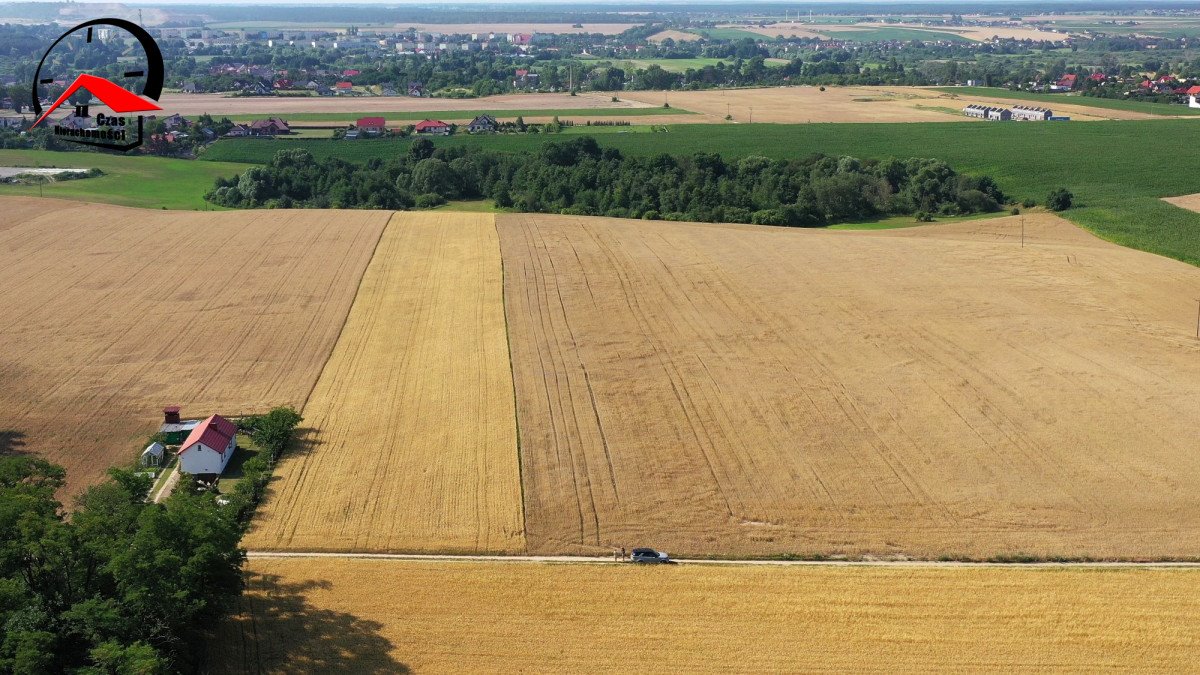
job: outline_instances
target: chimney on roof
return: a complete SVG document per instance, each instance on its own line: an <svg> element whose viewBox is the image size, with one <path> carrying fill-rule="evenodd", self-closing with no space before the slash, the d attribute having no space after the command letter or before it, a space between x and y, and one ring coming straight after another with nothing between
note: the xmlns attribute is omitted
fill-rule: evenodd
<svg viewBox="0 0 1200 675"><path fill-rule="evenodd" d="M164 424L180 424L180 406L168 406L163 409L164 419Z"/></svg>

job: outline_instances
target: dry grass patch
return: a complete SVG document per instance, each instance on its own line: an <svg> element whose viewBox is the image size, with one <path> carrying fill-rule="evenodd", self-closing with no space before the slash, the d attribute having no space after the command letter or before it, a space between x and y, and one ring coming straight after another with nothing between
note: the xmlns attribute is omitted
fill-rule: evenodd
<svg viewBox="0 0 1200 675"><path fill-rule="evenodd" d="M631 664L670 664L670 670L687 672L904 671L1182 671L1191 670L1200 651L1193 625L1200 608L1195 570L937 569L685 566L647 569L629 566L498 563L434 563L358 560L251 560L243 615L222 629L216 672L395 672L405 667L420 672L627 672Z"/></svg>
<svg viewBox="0 0 1200 675"><path fill-rule="evenodd" d="M1027 216L1028 246L1019 245L1020 219L1011 217L885 232L839 232L527 215L499 216L524 468L527 540L533 552L603 552L619 546L654 545L682 555L746 555L821 552L939 555L1199 556L1200 545L1200 464L1195 463L1195 422L1200 419L1200 343L1194 337L1200 268L1104 243L1052 215Z"/></svg>
<svg viewBox="0 0 1200 675"><path fill-rule="evenodd" d="M396 215L380 242L339 341L303 413L313 431L299 451L290 454L277 468L275 481L244 543L249 549L513 552L524 550L523 530L512 383L503 312L502 269L493 215L445 212Z"/></svg>
<svg viewBox="0 0 1200 675"><path fill-rule="evenodd" d="M1193 211L1200 212L1200 194L1190 194L1179 196L1165 198L1162 200L1178 207Z"/></svg>
<svg viewBox="0 0 1200 675"><path fill-rule="evenodd" d="M0 231L0 383L0 432L22 433L17 449L38 453L68 468L70 493L96 481L108 467L133 461L142 441L157 428L163 404L182 403L185 414L262 412L276 405L302 406L335 342L373 248L389 215L369 212L269 211L216 213L155 211L27 198L0 198L0 211L17 214L16 223Z"/></svg>

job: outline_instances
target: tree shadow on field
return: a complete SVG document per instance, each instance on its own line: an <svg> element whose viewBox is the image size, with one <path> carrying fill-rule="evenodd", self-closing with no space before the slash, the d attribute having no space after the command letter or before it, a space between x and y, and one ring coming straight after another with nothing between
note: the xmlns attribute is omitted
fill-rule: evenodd
<svg viewBox="0 0 1200 675"><path fill-rule="evenodd" d="M25 454L22 448L26 445L24 441L25 435L23 432L13 430L0 430L0 456L5 455L10 455Z"/></svg>
<svg viewBox="0 0 1200 675"><path fill-rule="evenodd" d="M240 612L218 630L209 652L205 673L255 673L278 672L301 673L409 673L409 667L391 657L392 643L381 634L382 624L345 613L314 606L307 599L307 592L332 588L332 583L323 580L288 582L277 575L249 573L245 574L247 589L240 602Z"/></svg>

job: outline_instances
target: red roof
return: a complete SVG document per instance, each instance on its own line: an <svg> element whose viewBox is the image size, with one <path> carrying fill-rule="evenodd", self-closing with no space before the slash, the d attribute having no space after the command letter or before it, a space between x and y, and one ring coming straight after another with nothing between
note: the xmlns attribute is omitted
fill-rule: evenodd
<svg viewBox="0 0 1200 675"><path fill-rule="evenodd" d="M415 125L415 130L419 132L430 129L440 129L449 127L448 123L436 120L429 120L427 119Z"/></svg>
<svg viewBox="0 0 1200 675"><path fill-rule="evenodd" d="M341 89L348 89L352 88L352 83L348 81L343 82L339 82L335 84L336 88Z"/></svg>
<svg viewBox="0 0 1200 675"><path fill-rule="evenodd" d="M352 77L357 75L361 73L359 70L351 69L347 69L342 72L343 76Z"/></svg>
<svg viewBox="0 0 1200 675"><path fill-rule="evenodd" d="M1103 81L1106 79L1106 75L1103 73L1093 73L1088 77L1093 81Z"/></svg>
<svg viewBox="0 0 1200 675"><path fill-rule="evenodd" d="M359 118L356 123L356 127L360 128L369 127L378 127L383 128L386 124L386 119L382 117L365 117L363 118Z"/></svg>
<svg viewBox="0 0 1200 675"><path fill-rule="evenodd" d="M178 454L182 454L184 450L199 442L223 455L230 441L236 435L236 424L218 415L212 415L194 428L187 438L180 447Z"/></svg>
<svg viewBox="0 0 1200 675"><path fill-rule="evenodd" d="M515 71L516 76L520 77L527 76L530 72L526 69L519 69Z"/></svg>

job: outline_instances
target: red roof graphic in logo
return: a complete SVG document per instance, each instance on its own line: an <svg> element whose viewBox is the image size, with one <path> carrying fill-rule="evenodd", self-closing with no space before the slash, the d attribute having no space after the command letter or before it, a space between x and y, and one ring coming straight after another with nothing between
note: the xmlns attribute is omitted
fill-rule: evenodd
<svg viewBox="0 0 1200 675"><path fill-rule="evenodd" d="M32 126L36 127L78 90L82 87L91 93L114 112L119 113L125 113L149 111L163 109L154 102L124 89L104 78L82 73L75 80L54 103L38 119Z"/></svg>

